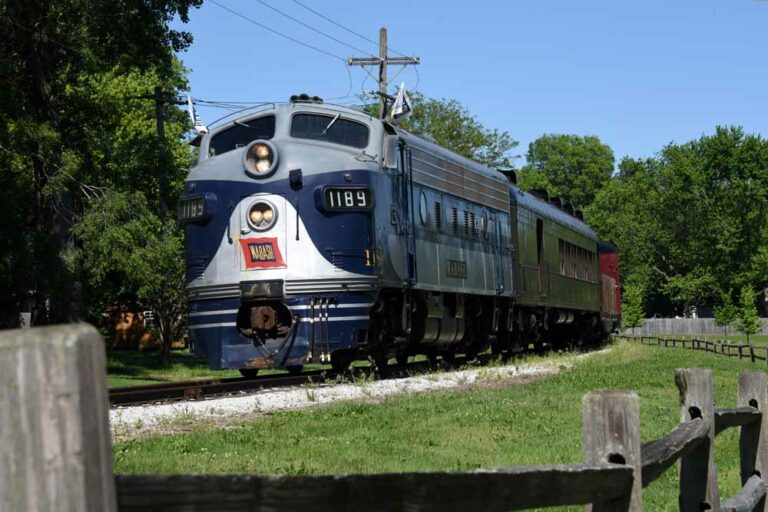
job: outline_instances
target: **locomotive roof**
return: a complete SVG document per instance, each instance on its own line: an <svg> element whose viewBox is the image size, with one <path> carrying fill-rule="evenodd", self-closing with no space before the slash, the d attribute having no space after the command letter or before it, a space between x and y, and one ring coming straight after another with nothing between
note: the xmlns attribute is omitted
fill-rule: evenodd
<svg viewBox="0 0 768 512"><path fill-rule="evenodd" d="M571 215L565 211L541 199L530 193L523 191L515 186L510 186L510 200L521 206L525 207L542 217L553 220L564 226L589 238L597 242L599 238L591 227L583 221Z"/></svg>
<svg viewBox="0 0 768 512"><path fill-rule="evenodd" d="M495 170L484 166L472 160L447 149L434 142L423 137L399 128L395 128L398 135L403 140L410 146L416 147L447 160L451 160L463 167L477 173L497 181L504 187L508 181L502 174Z"/></svg>

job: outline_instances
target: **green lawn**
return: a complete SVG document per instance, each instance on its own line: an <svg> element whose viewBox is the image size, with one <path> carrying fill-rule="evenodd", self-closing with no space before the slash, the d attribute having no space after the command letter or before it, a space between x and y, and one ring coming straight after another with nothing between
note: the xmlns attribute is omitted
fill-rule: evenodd
<svg viewBox="0 0 768 512"><path fill-rule="evenodd" d="M522 464L573 463L581 460L581 398L585 392L602 388L636 389L641 399L641 432L643 441L661 437L679 422L678 393L671 374L676 367L708 367L714 370L716 404L721 407L735 406L739 370L762 369L762 365L681 349L667 349L620 342L609 354L595 355L562 374L522 386L499 389L476 389L465 392L440 392L393 398L382 404L348 403L321 409L278 413L257 421L219 430L207 428L188 434L138 439L114 445L116 472L249 472L265 474L306 474L413 471L449 471ZM739 490L738 433L733 428L717 437L716 458L720 474L721 495L725 498ZM677 510L677 469L669 471L645 491L646 510Z"/></svg>

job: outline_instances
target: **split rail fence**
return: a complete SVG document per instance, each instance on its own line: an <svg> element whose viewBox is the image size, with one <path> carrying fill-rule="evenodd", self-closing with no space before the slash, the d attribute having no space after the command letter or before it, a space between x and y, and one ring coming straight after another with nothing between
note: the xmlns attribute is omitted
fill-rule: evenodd
<svg viewBox="0 0 768 512"><path fill-rule="evenodd" d="M768 389L764 372L743 372L739 379L738 408L718 409L713 406L712 372L706 369L679 369L673 376L680 393L681 423L663 439L640 443L638 395L630 391L599 391L586 394L582 401L583 463L566 465L506 467L467 472L402 473L312 476L206 475L113 475L103 339L91 326L77 325L2 332L0 338L0 511L269 511L394 510L427 511L479 510L502 511L562 505L585 505L592 511L642 511L644 489L679 460L679 508L683 511L765 511L766 484L760 472L768 469L768 417L762 413L768 406ZM743 487L736 495L720 502L712 449L717 434L730 427L740 427L740 471Z"/></svg>
<svg viewBox="0 0 768 512"><path fill-rule="evenodd" d="M737 357L740 359L751 359L752 362L761 361L768 363L768 345L741 344L718 340L709 340L693 338L660 337L652 336L636 336L619 335L612 337L616 340L623 340L637 342L650 346L664 347L669 348L683 348L693 350L704 351L719 355L730 357Z"/></svg>

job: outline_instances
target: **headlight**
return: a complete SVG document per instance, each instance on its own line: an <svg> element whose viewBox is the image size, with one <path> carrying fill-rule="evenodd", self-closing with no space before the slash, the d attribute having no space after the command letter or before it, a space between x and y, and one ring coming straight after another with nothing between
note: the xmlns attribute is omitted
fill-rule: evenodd
<svg viewBox="0 0 768 512"><path fill-rule="evenodd" d="M277 153L275 147L267 141L257 140L250 144L245 153L244 160L244 166L249 175L256 178L263 178L272 174L276 168L277 164Z"/></svg>
<svg viewBox="0 0 768 512"><path fill-rule="evenodd" d="M273 205L265 201L258 201L249 207L248 216L248 221L252 228L258 231L265 231L271 228L276 221L277 213Z"/></svg>

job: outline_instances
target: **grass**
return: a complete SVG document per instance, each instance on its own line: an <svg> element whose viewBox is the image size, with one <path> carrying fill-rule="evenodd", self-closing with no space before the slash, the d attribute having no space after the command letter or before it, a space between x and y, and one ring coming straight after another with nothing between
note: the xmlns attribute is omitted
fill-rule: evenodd
<svg viewBox="0 0 768 512"><path fill-rule="evenodd" d="M194 355L184 349L171 351L170 365L166 366L161 365L159 352L153 351L112 351L107 354L107 374L108 388L124 387L208 378L229 378L242 376L237 370L210 370L205 359ZM304 366L304 370L330 369L330 365L313 364ZM258 375L285 374L285 370L262 369ZM368 361L355 361L352 366L356 368L363 368L371 366ZM414 358L413 362L425 358Z"/></svg>
<svg viewBox="0 0 768 512"><path fill-rule="evenodd" d="M198 379L211 378L229 378L242 376L238 370L212 370L208 368L206 360L193 355L186 350L173 350L171 354L169 366L161 365L159 352L120 351L112 351L107 354L107 377L108 387L123 387ZM283 370L262 369L258 375L287 373ZM319 365L306 365L305 369L309 370L325 368Z"/></svg>
<svg viewBox="0 0 768 512"><path fill-rule="evenodd" d="M749 362L680 349L664 349L621 342L609 354L597 355L577 364L574 369L546 379L521 386L499 389L475 389L465 392L439 392L392 398L381 404L346 403L315 410L300 410L269 415L260 420L216 431L210 427L182 435L149 437L118 444L114 446L115 471L176 473L205 472L245 472L265 474L314 474L412 471L460 471L507 465L573 463L581 460L581 398L585 392L605 388L637 390L641 405L641 435L643 440L657 439L676 426L679 417L678 398L672 375L675 367L712 367L716 402L719 407L735 406L739 371L761 369ZM738 431L731 429L717 437L716 456L722 497L728 497L739 489ZM645 491L646 510L677 510L677 468L672 468Z"/></svg>

